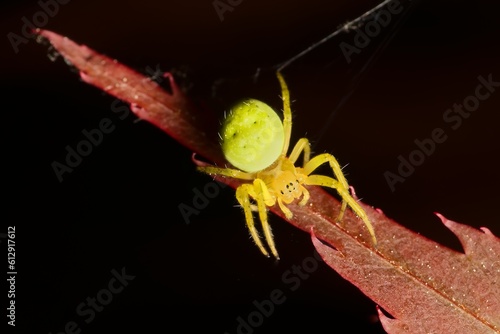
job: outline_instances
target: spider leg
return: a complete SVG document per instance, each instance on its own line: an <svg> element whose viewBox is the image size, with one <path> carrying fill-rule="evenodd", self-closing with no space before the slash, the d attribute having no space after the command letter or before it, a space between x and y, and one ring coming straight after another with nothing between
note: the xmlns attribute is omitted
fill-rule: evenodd
<svg viewBox="0 0 500 334"><path fill-rule="evenodd" d="M208 167L197 167L197 170L211 175L220 175L245 180L252 180L255 178L253 173L247 173L239 170L228 168L223 168L211 166L206 166Z"/></svg>
<svg viewBox="0 0 500 334"><path fill-rule="evenodd" d="M368 217L357 201L350 195L348 188L344 187L340 182L330 177L321 175L309 175L305 183L309 185L316 185L329 187L337 190L337 191L342 198L351 208L363 221L369 232L375 245L377 244L377 242L372 224L370 222Z"/></svg>
<svg viewBox="0 0 500 334"><path fill-rule="evenodd" d="M306 188L301 185L301 189L303 198L302 199L299 203L299 205L305 205L308 201L310 197L310 193L309 192Z"/></svg>
<svg viewBox="0 0 500 334"><path fill-rule="evenodd" d="M279 196L277 200L280 208L285 215L285 216L287 219L291 219L293 217L293 213L287 208L280 197Z"/></svg>
<svg viewBox="0 0 500 334"><path fill-rule="evenodd" d="M236 193L236 197L238 201L243 208L245 216L247 226L249 230L250 234L257 246L263 254L267 257L269 257L269 254L263 245L260 238L256 228L255 227L254 221L251 208L250 197L250 193L254 193L254 186L251 184L244 184L237 188Z"/></svg>
<svg viewBox="0 0 500 334"><path fill-rule="evenodd" d="M291 136L292 121L290 105L290 96L288 88L286 83L283 77L279 71L276 72L280 84L282 92L281 93L283 101L283 115L284 113L283 125L285 137L284 146L283 145L282 155L285 156L288 150L289 145Z"/></svg>
<svg viewBox="0 0 500 334"><path fill-rule="evenodd" d="M304 153L303 166L304 166L309 162L310 158L310 151L311 153L309 140L306 138L302 138L297 141L297 142L293 149L288 158L295 164L299 157L302 152Z"/></svg>
<svg viewBox="0 0 500 334"><path fill-rule="evenodd" d="M312 159L305 165L303 170L304 174L309 175L322 164L328 162L334 174L340 185L345 191L349 192L349 187L348 183L343 174L340 166L338 162L333 155L325 153L316 156ZM347 204L345 200L343 200L337 221L341 221L343 217Z"/></svg>
<svg viewBox="0 0 500 334"><path fill-rule="evenodd" d="M257 202L259 216L262 226L265 238L270 249L274 257L279 260L279 256L277 251L275 245L272 233L270 226L268 222L267 207L265 206L271 206L275 204L275 199L271 195L267 187L264 182L260 179L255 179L254 182L255 197Z"/></svg>

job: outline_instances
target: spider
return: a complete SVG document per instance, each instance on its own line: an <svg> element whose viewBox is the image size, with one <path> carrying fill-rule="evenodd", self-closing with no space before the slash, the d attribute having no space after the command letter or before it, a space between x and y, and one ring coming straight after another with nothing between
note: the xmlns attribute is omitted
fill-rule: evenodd
<svg viewBox="0 0 500 334"><path fill-rule="evenodd" d="M256 245L265 256L269 257L269 253L264 246L254 223L253 211L258 212L265 240L274 257L279 258L267 216L267 207L275 206L276 202L288 220L294 216L286 205L300 199L299 205L305 205L311 196L305 186L314 185L335 189L343 200L337 221L341 221L347 204L363 221L376 245L376 239L373 228L365 212L349 192L349 186L339 164L333 155L324 153L311 158L310 141L306 138L299 139L288 157L286 156L290 142L292 122L289 90L283 77L278 70L277 76L280 83L283 103L283 121L269 105L254 99L246 99L235 105L226 117L220 133L222 150L228 162L238 169L212 166L198 167L199 171L212 175L219 175L249 181L236 188L236 198L243 209L248 229ZM312 174L318 167L325 163L329 164L336 178L322 175ZM303 167L296 167L295 163L303 152Z"/></svg>

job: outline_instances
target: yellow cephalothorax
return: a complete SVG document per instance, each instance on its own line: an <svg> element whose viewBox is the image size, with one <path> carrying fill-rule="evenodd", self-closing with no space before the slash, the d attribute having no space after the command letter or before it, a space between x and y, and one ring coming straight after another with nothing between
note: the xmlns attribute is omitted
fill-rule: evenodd
<svg viewBox="0 0 500 334"><path fill-rule="evenodd" d="M263 102L253 99L243 100L232 108L226 118L220 133L222 150L227 160L238 169L214 167L198 167L198 170L211 175L220 175L248 181L237 188L236 197L244 211L247 226L254 241L264 255L270 256L262 242L255 225L252 211L257 211L261 222L265 240L274 257L279 259L267 217L267 207L273 206L277 203L287 218L291 219L293 215L286 205L298 199L300 205L305 205L309 199L309 193L305 186L310 185L326 186L337 190L342 199L342 205L337 221L341 220L347 205L362 219L370 234L375 245L377 241L373 228L365 212L349 192L349 186L336 159L330 154L325 153L310 158L310 145L307 138L301 138L292 150L289 156L286 156L290 142L292 121L291 116L289 90L281 74L277 71L277 76L281 85L284 117L282 122L273 109ZM330 165L335 178L311 173L326 162ZM295 164L301 154L303 154L303 167L296 167Z"/></svg>

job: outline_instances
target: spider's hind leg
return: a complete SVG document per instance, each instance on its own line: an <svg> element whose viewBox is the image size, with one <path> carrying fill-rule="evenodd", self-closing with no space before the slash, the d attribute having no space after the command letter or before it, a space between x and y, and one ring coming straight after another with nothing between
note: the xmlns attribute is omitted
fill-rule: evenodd
<svg viewBox="0 0 500 334"><path fill-rule="evenodd" d="M338 182L338 186L337 189L349 193L349 186L347 181L344 176L340 165L333 155L325 153L316 156L305 164L304 169L305 174L309 175L321 165L328 162L333 173ZM347 206L347 202L344 196L342 196L342 202L338 217L337 218L337 222L342 222L343 217Z"/></svg>

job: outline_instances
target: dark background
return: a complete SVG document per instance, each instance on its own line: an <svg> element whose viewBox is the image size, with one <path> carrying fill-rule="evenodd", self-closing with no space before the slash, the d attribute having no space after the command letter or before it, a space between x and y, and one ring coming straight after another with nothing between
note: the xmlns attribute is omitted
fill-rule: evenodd
<svg viewBox="0 0 500 334"><path fill-rule="evenodd" d="M281 276L315 252L308 235L274 216L271 221L282 260L278 264L262 256L249 238L232 189L225 188L187 225L178 208L181 203L192 205L194 188L201 190L211 179L195 171L190 151L147 122L135 122L133 114L122 120L110 108L115 99L88 85L60 59L51 62L48 47L31 40L16 53L5 36L0 61L3 102L5 222L16 227L18 329L25 333L60 333L68 321L76 321L84 333L151 331L191 333L237 333L237 317L245 318L256 308L251 302L266 300L274 289L281 289L287 298L253 333L296 331L343 333L342 326L350 332L384 333L376 317L375 303L323 263L292 292ZM500 236L500 221L497 215L500 88L454 131L442 120L445 111L474 92L480 75L500 82L498 10L488 1L412 1L411 10L400 16L347 64L338 45L343 41L352 44L354 33L339 35L284 70L292 94L294 119L293 141L305 135L312 140L314 152L332 152L344 166L348 179L364 202L379 208L401 224L458 251L461 245L432 212L439 212L453 220L477 227L486 226ZM246 96L257 97L280 109L278 81L272 76L272 68L334 31L340 25L378 4L374 1L243 1L220 20L211 1L71 1L61 7L44 28L63 34L144 73L149 69L174 70L194 101L217 113L218 118L233 100ZM103 118L111 119L116 129L60 183L50 165L55 161L64 161L66 144L73 147L84 138L81 130L97 128ZM407 157L416 147L413 140L429 138L433 128L442 127L448 137L404 183L398 183L393 193L384 178L385 171L397 172L399 154ZM78 305L108 286L114 269L136 277L88 324L75 312ZM29 18L41 8L36 2L19 1L1 5L2 31L20 33L23 15ZM253 80L257 67L262 69L261 76ZM350 96L339 108L337 103Z"/></svg>

